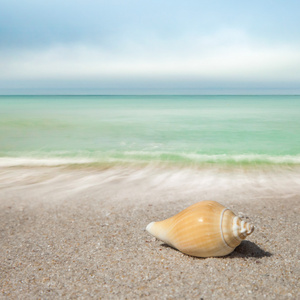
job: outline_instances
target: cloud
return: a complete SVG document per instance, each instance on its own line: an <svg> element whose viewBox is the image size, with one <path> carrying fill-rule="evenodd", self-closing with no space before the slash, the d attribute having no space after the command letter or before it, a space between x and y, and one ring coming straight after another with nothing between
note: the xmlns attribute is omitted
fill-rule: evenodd
<svg viewBox="0 0 300 300"><path fill-rule="evenodd" d="M143 80L148 81L155 80L176 81L203 80L232 81L261 81L265 82L288 81L300 81L300 45L267 44L249 37L242 30L224 29L207 36L185 35L164 39L155 35L136 40L120 40L112 46L106 47L102 45L77 43L73 44L57 44L44 49L4 51L0 54L0 68L5 71L0 74L0 80L25 80L29 81L42 80L91 80L95 81L132 80Z"/></svg>

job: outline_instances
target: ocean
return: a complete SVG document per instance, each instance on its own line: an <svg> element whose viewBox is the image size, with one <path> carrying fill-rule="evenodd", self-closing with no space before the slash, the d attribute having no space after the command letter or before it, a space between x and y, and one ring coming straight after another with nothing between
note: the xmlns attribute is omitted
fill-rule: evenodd
<svg viewBox="0 0 300 300"><path fill-rule="evenodd" d="M33 165L45 165L92 164L100 166L131 165L145 166L151 164L157 166L197 167L216 165L236 166L281 165L300 165L300 96L0 96L0 166Z"/></svg>

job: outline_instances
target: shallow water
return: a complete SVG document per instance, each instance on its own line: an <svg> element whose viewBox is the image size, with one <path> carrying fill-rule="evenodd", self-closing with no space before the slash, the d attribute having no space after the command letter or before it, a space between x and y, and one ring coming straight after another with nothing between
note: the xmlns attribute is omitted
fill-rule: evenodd
<svg viewBox="0 0 300 300"><path fill-rule="evenodd" d="M210 165L248 165L252 166L265 165L300 165L300 96L0 96L0 165L52 165L85 163L103 165L137 164L172 165L183 167Z"/></svg>

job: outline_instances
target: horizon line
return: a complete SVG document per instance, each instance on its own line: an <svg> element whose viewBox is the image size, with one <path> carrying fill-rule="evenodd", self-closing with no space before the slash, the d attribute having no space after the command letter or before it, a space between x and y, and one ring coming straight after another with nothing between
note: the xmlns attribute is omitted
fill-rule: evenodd
<svg viewBox="0 0 300 300"><path fill-rule="evenodd" d="M299 94L0 94L0 97L15 96L300 96L300 92Z"/></svg>

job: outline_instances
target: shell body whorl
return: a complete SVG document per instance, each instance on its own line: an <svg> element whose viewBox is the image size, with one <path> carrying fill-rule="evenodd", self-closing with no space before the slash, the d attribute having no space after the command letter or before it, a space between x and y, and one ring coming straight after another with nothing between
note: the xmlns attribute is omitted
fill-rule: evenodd
<svg viewBox="0 0 300 300"><path fill-rule="evenodd" d="M252 233L254 229L253 225L245 222L235 215L232 211L215 201L202 201L191 206L185 209L176 215L163 221L150 223L146 229L149 233L171 246L186 254L193 256L202 257L223 256L232 252L241 242L248 235Z"/></svg>

